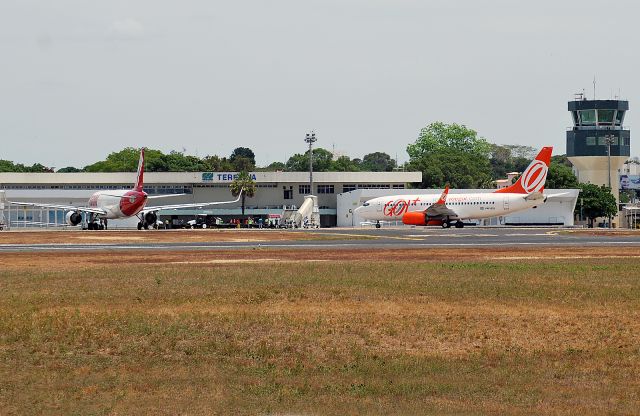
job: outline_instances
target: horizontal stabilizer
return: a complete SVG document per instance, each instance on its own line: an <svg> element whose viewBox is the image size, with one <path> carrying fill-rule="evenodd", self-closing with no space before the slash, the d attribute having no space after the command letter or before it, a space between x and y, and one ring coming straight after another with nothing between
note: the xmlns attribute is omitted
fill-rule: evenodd
<svg viewBox="0 0 640 416"><path fill-rule="evenodd" d="M529 201L536 200L541 200L545 199L545 196L540 192L535 192L528 194L525 198L525 200Z"/></svg>

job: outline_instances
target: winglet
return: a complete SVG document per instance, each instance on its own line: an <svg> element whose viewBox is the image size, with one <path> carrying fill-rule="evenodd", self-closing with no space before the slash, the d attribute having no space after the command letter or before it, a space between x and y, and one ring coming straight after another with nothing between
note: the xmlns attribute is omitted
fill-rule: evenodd
<svg viewBox="0 0 640 416"><path fill-rule="evenodd" d="M449 190L449 185L446 185L445 188L440 197L436 203L436 204L445 205Z"/></svg>
<svg viewBox="0 0 640 416"><path fill-rule="evenodd" d="M553 147L543 147L539 153L514 184L508 187L495 191L495 193L507 193L530 194L536 192L543 192L548 171Z"/></svg>
<svg viewBox="0 0 640 416"><path fill-rule="evenodd" d="M141 148L140 153L139 162L137 170L137 177L135 185L134 190L138 191L142 191L143 190L144 182L144 159L145 147Z"/></svg>

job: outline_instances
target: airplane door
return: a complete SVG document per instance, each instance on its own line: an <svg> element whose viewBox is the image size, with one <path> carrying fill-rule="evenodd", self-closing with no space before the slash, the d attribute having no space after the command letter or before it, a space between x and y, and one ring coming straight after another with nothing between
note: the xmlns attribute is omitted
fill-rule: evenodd
<svg viewBox="0 0 640 416"><path fill-rule="evenodd" d="M509 211L509 198L508 196L504 196L503 203L503 210L505 211Z"/></svg>
<svg viewBox="0 0 640 416"><path fill-rule="evenodd" d="M380 202L379 201L376 205L376 211L378 212L382 212L382 203Z"/></svg>

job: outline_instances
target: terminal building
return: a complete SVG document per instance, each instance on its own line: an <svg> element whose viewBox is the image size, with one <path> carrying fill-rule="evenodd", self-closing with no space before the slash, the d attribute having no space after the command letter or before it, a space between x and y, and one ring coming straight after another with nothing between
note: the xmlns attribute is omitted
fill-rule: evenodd
<svg viewBox="0 0 640 416"><path fill-rule="evenodd" d="M251 172L257 186L255 196L246 200L246 216L278 219L284 208L300 207L306 195L313 194L317 196L321 227L360 226L364 219L353 216L353 210L367 200L381 195L414 193L419 194L440 193L441 190L408 189L410 183L422 182L422 172L314 172L314 190L310 189L308 172ZM0 221L14 228L27 227L52 227L65 225L65 210L55 209L27 208L9 205L7 201L46 203L60 205L86 206L91 193L101 190L130 189L135 177L133 172L117 173L0 173ZM145 190L149 195L176 194L176 198L163 198L149 203L154 205L233 200L229 186L237 173L231 172L145 172ZM478 225L573 225L573 211L577 200L578 190L557 191L546 189L545 194L563 193L563 197L553 199L535 209L477 222ZM220 217L225 221L241 217L241 205L237 203L214 206L208 209L160 210L159 215L161 220L168 220L178 225L201 215ZM109 221L109 228L135 228L138 220L133 219ZM451 190L452 194L471 190Z"/></svg>
<svg viewBox="0 0 640 416"><path fill-rule="evenodd" d="M260 217L279 216L284 208L301 207L305 195L317 194L321 227L337 226L337 195L361 189L374 189L388 191L405 189L409 183L420 182L422 178L421 172L314 172L314 190L310 189L308 172L251 172L251 176L257 187L254 197L246 199L246 215ZM62 205L86 206L91 193L103 190L130 189L135 179L135 173L131 172L115 173L0 173L0 189L4 194L7 201L26 202L37 202ZM234 199L228 187L237 174L233 172L145 172L145 190L149 195L176 194L176 198L165 198L149 201L154 205L222 201ZM5 203L4 214L5 222L12 226L50 226L65 225L64 210L16 207ZM178 223L200 214L212 215L227 220L241 217L241 207L239 203L216 206L212 209L202 209L164 210L159 212L161 219L169 219ZM139 220L134 218L125 220L113 220L108 223L110 228L134 228Z"/></svg>

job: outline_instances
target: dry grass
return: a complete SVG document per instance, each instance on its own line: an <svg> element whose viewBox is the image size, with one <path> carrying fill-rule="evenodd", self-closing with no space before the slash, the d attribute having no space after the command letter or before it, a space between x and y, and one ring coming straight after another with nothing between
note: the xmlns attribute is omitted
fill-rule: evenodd
<svg viewBox="0 0 640 416"><path fill-rule="evenodd" d="M201 242L251 242L274 241L325 240L342 239L346 237L308 231L267 229L196 229L192 230L155 230L145 231L125 230L92 232L76 230L56 231L20 231L4 232L0 235L2 244L82 244L127 243L167 243L182 242L186 243ZM365 239L370 237L356 235L348 238Z"/></svg>
<svg viewBox="0 0 640 416"><path fill-rule="evenodd" d="M635 414L640 407L640 279L636 272L637 260L582 258L559 262L519 259L486 260L480 252L469 252L470 262L448 261L444 252L400 252L371 261L332 258L330 253L263 251L250 254L267 262L171 264L179 258L193 259L213 253L184 253L166 258L167 263L126 263L132 259L111 254L113 262L89 253L80 261L52 265L52 257L38 255L30 266L25 254L3 255L0 276L0 409L2 414L248 414L264 413L366 414ZM217 252L218 259L241 259L244 252ZM351 256L363 258L362 251L354 251ZM331 262L303 261L323 258Z"/></svg>

